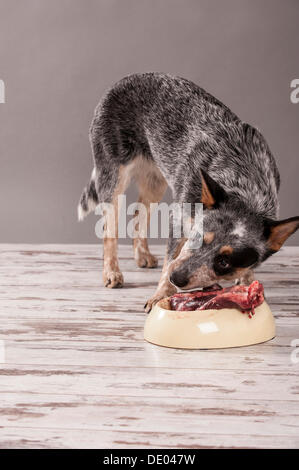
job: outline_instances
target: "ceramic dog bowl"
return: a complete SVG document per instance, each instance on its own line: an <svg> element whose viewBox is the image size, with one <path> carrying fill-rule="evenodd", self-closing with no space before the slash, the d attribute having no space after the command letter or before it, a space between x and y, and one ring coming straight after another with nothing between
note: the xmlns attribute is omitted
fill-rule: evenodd
<svg viewBox="0 0 299 470"><path fill-rule="evenodd" d="M255 309L255 315L251 318L237 309L231 309L192 311L178 311L170 310L169 302L169 298L165 298L156 304L148 316L145 324L144 333L144 338L149 342L157 345L174 348L195 349L210 349L236 347L252 345L265 342L275 337L275 322L271 311L268 305L265 301L260 306Z"/></svg>

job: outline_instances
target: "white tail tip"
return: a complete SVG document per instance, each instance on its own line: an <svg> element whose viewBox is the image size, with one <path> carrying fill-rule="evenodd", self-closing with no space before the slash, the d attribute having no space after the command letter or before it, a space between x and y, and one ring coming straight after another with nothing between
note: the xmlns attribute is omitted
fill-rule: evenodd
<svg viewBox="0 0 299 470"><path fill-rule="evenodd" d="M82 204L79 204L77 209L78 221L83 221L86 215L86 213L83 209L81 205Z"/></svg>

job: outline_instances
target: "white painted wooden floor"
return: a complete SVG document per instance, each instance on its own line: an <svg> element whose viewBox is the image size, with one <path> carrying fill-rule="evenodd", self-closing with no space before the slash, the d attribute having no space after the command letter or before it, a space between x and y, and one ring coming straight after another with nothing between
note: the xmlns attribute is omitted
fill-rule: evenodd
<svg viewBox="0 0 299 470"><path fill-rule="evenodd" d="M299 337L299 248L287 248L267 261L259 270L258 278L264 285L267 298L277 319L277 337L267 344L230 350L198 351L172 350L151 345L143 341L144 302L154 291L161 269L163 247L153 247L153 252L160 255L160 269L144 270L135 267L130 247L120 247L121 266L124 272L126 284L123 289L114 290L104 289L101 282L101 251L96 245L0 245L0 306L1 322L0 349L6 349L0 365L0 448L60 448L241 447L299 447L299 352L296 363L291 362L291 341Z"/></svg>

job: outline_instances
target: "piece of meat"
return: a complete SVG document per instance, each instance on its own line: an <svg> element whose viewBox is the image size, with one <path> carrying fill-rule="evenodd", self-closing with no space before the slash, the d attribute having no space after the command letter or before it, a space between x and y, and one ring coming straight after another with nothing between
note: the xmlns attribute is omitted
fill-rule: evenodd
<svg viewBox="0 0 299 470"><path fill-rule="evenodd" d="M172 310L182 311L203 310L212 309L235 308L239 309L243 313L248 313L250 318L254 315L256 307L262 304L264 300L264 292L263 285L257 281L253 281L249 286L241 285L234 286L227 288L222 288L217 284L203 290L184 293L178 293L173 295L170 299L170 305Z"/></svg>

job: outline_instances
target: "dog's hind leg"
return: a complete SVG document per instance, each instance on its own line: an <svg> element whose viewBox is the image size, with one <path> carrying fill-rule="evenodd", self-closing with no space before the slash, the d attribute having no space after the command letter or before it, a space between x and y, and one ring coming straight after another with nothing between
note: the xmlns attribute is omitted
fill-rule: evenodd
<svg viewBox="0 0 299 470"><path fill-rule="evenodd" d="M134 257L138 266L142 268L152 268L156 267L158 263L156 257L150 253L147 240L147 231L150 222L151 208L151 203L157 203L161 201L167 187L167 183L159 170L155 167L153 163L149 163L142 159L138 160L134 173L139 192L138 203L142 204L146 212L145 217L142 217L140 210L136 210L136 219L135 227L137 233L133 240Z"/></svg>
<svg viewBox="0 0 299 470"><path fill-rule="evenodd" d="M124 280L118 264L118 232L119 196L124 193L130 181L130 167L121 165L119 169L119 173L118 182L114 190L112 200L109 206L109 210L105 210L106 215L105 228L103 240L103 282L105 287L114 288L123 286Z"/></svg>
<svg viewBox="0 0 299 470"><path fill-rule="evenodd" d="M106 215L105 226L103 237L103 255L104 259L103 268L103 281L105 286L110 288L121 287L123 284L123 276L119 268L117 251L118 237L118 196L124 193L130 181L132 162L128 162L128 164L121 164L119 160L113 157L110 151L106 147L102 138L98 135L96 127L92 127L90 135L91 144L94 160L94 168L91 176L91 180L82 193L78 208L78 216L80 221L100 203L105 203L104 210Z"/></svg>

